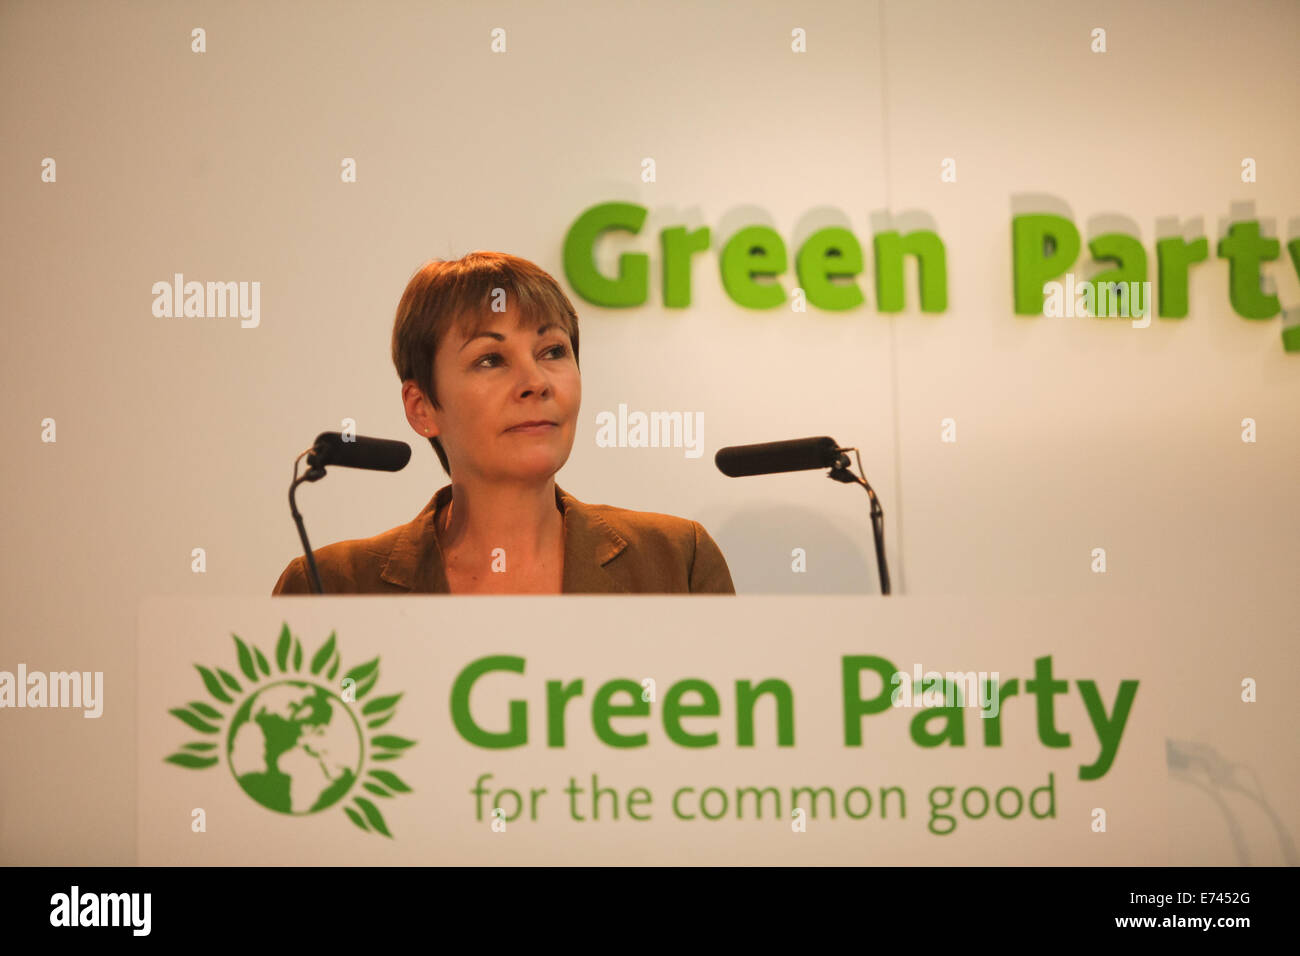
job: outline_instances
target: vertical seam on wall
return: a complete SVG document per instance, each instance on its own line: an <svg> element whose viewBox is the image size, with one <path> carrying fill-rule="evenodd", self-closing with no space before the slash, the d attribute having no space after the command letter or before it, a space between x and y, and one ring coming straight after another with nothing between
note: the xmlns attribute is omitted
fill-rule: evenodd
<svg viewBox="0 0 1300 956"><path fill-rule="evenodd" d="M896 578L891 573L891 593L906 594L902 522L901 437L899 419L898 359L896 337L896 324L899 316L904 315L905 311L889 315L889 354L891 377L891 399L893 423L894 485L896 500L893 504L894 519L897 532L895 548L897 556ZM881 120L887 211L892 223L893 212L890 167L890 151L885 29L885 7L887 0L878 0L878 22L881 102ZM888 540L884 551L888 556ZM879 301L876 308L879 315Z"/></svg>

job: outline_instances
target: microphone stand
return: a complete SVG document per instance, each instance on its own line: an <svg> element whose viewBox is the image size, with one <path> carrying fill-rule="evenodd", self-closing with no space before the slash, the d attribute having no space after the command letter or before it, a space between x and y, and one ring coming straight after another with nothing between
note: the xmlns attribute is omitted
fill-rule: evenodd
<svg viewBox="0 0 1300 956"><path fill-rule="evenodd" d="M860 484L866 491L870 499L870 510L878 568L881 595L889 595L891 590L883 539L884 530L883 521L883 510L875 493L865 478L857 448L837 448L838 456L826 477L840 482ZM849 470L850 461L845 452L850 450L854 452L861 478Z"/></svg>
<svg viewBox="0 0 1300 956"><path fill-rule="evenodd" d="M289 490L289 501L292 515L295 521L303 547L309 572L309 580L314 594L322 594L323 590L318 570L301 515L296 506L295 496L296 488L305 481L315 482L327 475L323 465L319 464L315 447L300 454L294 463L293 481ZM301 476L298 475L298 466L304 456L308 456L309 469Z"/></svg>

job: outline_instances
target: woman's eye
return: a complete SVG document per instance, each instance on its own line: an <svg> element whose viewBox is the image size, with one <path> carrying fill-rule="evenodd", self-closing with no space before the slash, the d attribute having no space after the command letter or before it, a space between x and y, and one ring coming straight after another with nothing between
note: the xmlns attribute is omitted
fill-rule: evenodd
<svg viewBox="0 0 1300 956"><path fill-rule="evenodd" d="M567 346L562 344L557 344L547 349L544 354L554 354L554 358L564 358L568 353ZM501 359L500 353L489 353L476 362L476 367L494 367L494 365L485 365L484 363L490 360L497 360Z"/></svg>

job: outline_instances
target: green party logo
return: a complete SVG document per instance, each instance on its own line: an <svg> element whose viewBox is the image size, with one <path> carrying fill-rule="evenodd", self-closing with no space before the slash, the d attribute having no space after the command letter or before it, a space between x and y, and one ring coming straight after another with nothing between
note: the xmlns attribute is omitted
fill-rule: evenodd
<svg viewBox="0 0 1300 956"><path fill-rule="evenodd" d="M351 797L351 805L343 805L344 814L361 830L392 836L378 807L359 790L387 799L412 790L394 772L368 768L371 763L398 759L415 742L388 734L367 736L393 719L401 693L373 698L357 709L357 705L374 689L379 675L379 657L346 671L340 683L341 696L332 689L341 661L333 632L310 661L309 674L302 674L303 646L284 624L275 652L275 674L263 653L232 634L245 684L224 668L195 665L210 697L222 706L199 700L168 711L194 730L216 739L186 743L164 760L188 769L203 770L224 761L241 788L256 802L279 813L301 816L322 812Z"/></svg>

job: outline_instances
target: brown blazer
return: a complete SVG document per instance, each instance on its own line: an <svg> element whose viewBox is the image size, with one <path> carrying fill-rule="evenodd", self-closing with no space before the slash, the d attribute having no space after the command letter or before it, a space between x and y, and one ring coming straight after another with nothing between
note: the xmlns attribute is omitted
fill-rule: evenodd
<svg viewBox="0 0 1300 956"><path fill-rule="evenodd" d="M674 516L583 503L556 486L556 501L563 514L565 541L562 592L569 593L736 593L727 564L717 544L698 522ZM435 517L451 499L451 484L442 487L412 521L370 538L347 540L313 550L325 594L416 593L451 593L435 528ZM283 571L271 594L312 594L304 556L295 557Z"/></svg>

